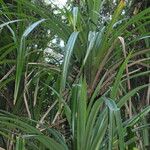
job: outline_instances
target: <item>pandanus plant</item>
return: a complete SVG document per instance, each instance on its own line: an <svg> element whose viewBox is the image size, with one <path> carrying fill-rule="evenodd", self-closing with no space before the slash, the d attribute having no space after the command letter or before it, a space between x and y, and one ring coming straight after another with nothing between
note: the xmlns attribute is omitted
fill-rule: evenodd
<svg viewBox="0 0 150 150"><path fill-rule="evenodd" d="M150 52L149 45L149 31L148 29L150 8L146 9L132 16L128 16L128 3L123 0L111 3L109 1L109 6L114 6L113 12L109 11L108 2L104 0L83 0L68 4L65 8L61 9L54 5L47 6L39 2L32 2L28 0L14 0L14 3L9 4L2 0L0 2L1 9L0 13L1 15L0 62L1 66L0 93L1 101L0 124L1 144L3 148L20 150L29 149L38 149L65 150L69 149L78 150L137 149L144 149L149 146L148 121L146 115L150 112L149 99L149 89L150 85L147 80L149 79L149 56ZM54 39L65 43L65 47L61 47L58 43L52 43ZM140 85L136 82L141 79L145 79ZM137 103L143 107L138 107ZM141 92L144 92L143 98ZM48 47L49 51L45 52ZM60 58L55 56L62 56Z"/></svg>

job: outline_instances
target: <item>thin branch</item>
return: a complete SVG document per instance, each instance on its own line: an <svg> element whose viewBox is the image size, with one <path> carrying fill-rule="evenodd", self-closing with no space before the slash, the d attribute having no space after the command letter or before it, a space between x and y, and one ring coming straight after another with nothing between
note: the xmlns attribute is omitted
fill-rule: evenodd
<svg viewBox="0 0 150 150"><path fill-rule="evenodd" d="M37 65L42 67L46 67L50 68L55 71L60 72L61 72L61 70L57 68L56 67L56 66L45 63L41 63L31 62L27 64L30 65Z"/></svg>
<svg viewBox="0 0 150 150"><path fill-rule="evenodd" d="M0 83L3 81L14 71L15 67L14 65L7 73L7 75L6 73L0 81Z"/></svg>
<svg viewBox="0 0 150 150"><path fill-rule="evenodd" d="M39 86L39 79L38 77L37 81L34 94L34 99L33 106L35 106L36 105L38 92Z"/></svg>
<svg viewBox="0 0 150 150"><path fill-rule="evenodd" d="M47 111L45 113L41 118L39 122L36 127L37 128L39 128L42 123L43 125L44 120L52 109L53 109L53 107L57 104L58 100L54 102L51 107L49 107Z"/></svg>
<svg viewBox="0 0 150 150"><path fill-rule="evenodd" d="M123 50L123 54L125 59L127 58L126 51L124 38L122 37L118 37L122 45L123 49L121 50ZM131 89L131 85L129 77L129 72L128 65L126 65L126 73L127 79L128 91L132 90ZM131 119L132 117L132 106L131 97L129 100L129 115Z"/></svg>
<svg viewBox="0 0 150 150"><path fill-rule="evenodd" d="M107 53L102 62L101 64L100 62L99 68L96 75L91 88L90 90L90 94L89 95L91 96L98 82L100 74L102 70L105 65L105 63L107 60L110 54L114 48L114 47L118 41L118 39L116 39L110 48L109 48Z"/></svg>
<svg viewBox="0 0 150 150"><path fill-rule="evenodd" d="M149 85L147 92L147 105L150 105L150 87ZM149 84L150 82L150 75L149 77Z"/></svg>
<svg viewBox="0 0 150 150"><path fill-rule="evenodd" d="M144 61L150 60L150 56L149 58L146 58L135 61L129 64L128 63L128 67L130 67L134 65L139 64Z"/></svg>
<svg viewBox="0 0 150 150"><path fill-rule="evenodd" d="M29 109L29 106L26 95L27 89L27 85L26 87L27 83L27 75L26 74L28 73L25 73L25 78L24 89L24 93L23 94L25 106L28 114L28 116L31 120L31 113Z"/></svg>

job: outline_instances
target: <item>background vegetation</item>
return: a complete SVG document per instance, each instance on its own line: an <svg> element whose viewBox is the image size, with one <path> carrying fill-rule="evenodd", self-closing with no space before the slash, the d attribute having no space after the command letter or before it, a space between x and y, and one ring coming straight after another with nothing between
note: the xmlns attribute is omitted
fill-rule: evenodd
<svg viewBox="0 0 150 150"><path fill-rule="evenodd" d="M65 7L61 9L52 3L48 5L41 0L0 0L0 104L0 146L5 149L10 150L44 150L48 149L53 150L110 150L114 149L125 150L143 150L150 149L150 120L149 116L150 106L150 27L150 4L148 0L136 1L138 0L84 0L68 1Z"/></svg>

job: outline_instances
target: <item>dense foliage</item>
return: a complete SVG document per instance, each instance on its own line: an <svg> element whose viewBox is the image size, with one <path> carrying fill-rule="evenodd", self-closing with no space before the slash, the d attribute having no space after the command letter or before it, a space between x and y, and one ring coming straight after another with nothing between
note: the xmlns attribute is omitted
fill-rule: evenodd
<svg viewBox="0 0 150 150"><path fill-rule="evenodd" d="M150 149L150 120L149 116L150 106L150 30L150 10L148 1L122 0L108 1L110 0L83 0L69 1L64 8L60 8L53 4L46 5L42 0L0 0L0 101L0 147L9 150L44 150L48 149L53 150L110 150L115 149L123 150L127 149L132 150L143 150Z"/></svg>

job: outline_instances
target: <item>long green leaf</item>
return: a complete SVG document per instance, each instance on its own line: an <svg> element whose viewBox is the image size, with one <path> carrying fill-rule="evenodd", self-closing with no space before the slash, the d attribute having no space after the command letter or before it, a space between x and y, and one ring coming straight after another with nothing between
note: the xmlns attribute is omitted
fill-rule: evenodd
<svg viewBox="0 0 150 150"><path fill-rule="evenodd" d="M73 32L70 37L65 48L65 56L64 60L63 69L61 81L60 91L61 91L65 88L67 76L69 65L71 57L75 43L76 40L79 33L80 32Z"/></svg>
<svg viewBox="0 0 150 150"><path fill-rule="evenodd" d="M22 74L23 69L25 62L25 57L26 53L25 46L25 40L28 35L41 23L44 21L45 21L45 19L41 19L43 20L40 20L34 23L25 30L22 36L20 43L20 47L18 53L17 60L16 75L15 87L14 96L14 105L16 102L19 90L20 82Z"/></svg>

